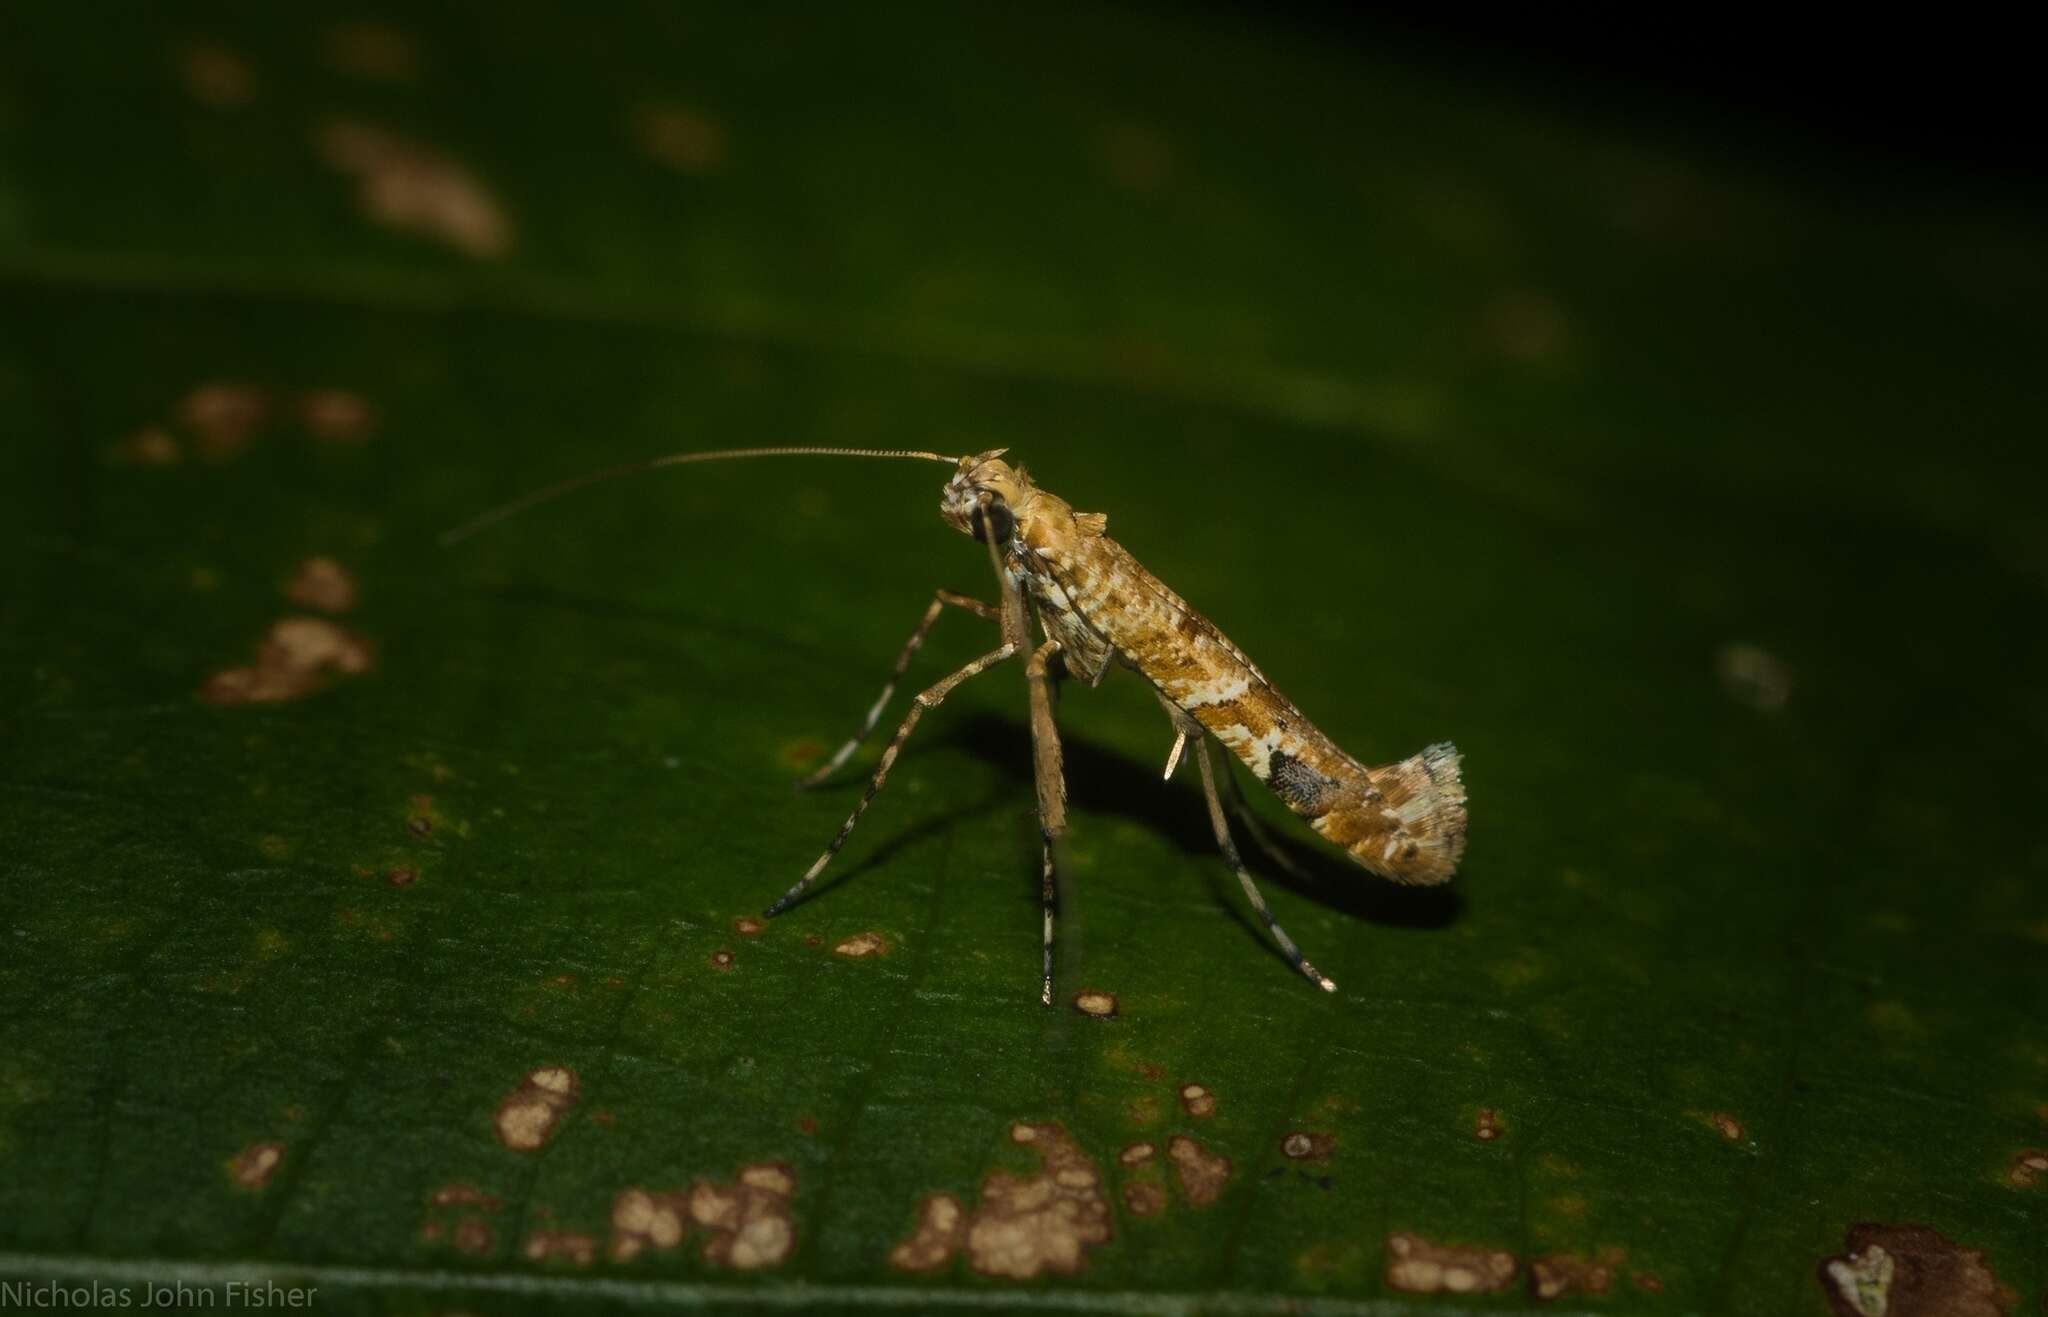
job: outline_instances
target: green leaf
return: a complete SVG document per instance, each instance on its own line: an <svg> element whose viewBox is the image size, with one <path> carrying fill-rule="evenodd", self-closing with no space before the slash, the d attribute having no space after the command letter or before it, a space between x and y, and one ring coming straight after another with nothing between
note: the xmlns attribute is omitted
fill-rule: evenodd
<svg viewBox="0 0 2048 1317"><path fill-rule="evenodd" d="M15 10L0 59L0 512L15 530L0 618L0 1279L28 1287L314 1285L321 1307L1031 1306L1113 1311L1616 1311L1787 1314L2043 1290L2048 1202L2048 851L2039 840L2047 542L2037 473L2040 215L1839 174L1801 177L1471 93L1458 79L1212 17L858 8L706 11L427 7L397 23L330 8L192 5L106 17L49 4ZM985 557L934 516L941 468L817 459L691 467L590 490L445 552L436 533L537 484L675 449L788 443L1010 451L1226 630L1338 742L1371 763L1454 738L1467 755L1472 850L1448 891L1373 882L1260 800L1301 877L1250 851L1281 921L1343 989L1319 994L1278 958L1217 857L1191 773L1159 781L1170 729L1133 673L1063 695L1072 810L1056 1010L1038 1007L1038 852L1022 679L998 668L930 714L815 896L760 931L747 922L799 875L857 801L874 746L822 791L788 787L855 725L935 588L991 595ZM947 614L895 702L988 648L985 623Z"/></svg>

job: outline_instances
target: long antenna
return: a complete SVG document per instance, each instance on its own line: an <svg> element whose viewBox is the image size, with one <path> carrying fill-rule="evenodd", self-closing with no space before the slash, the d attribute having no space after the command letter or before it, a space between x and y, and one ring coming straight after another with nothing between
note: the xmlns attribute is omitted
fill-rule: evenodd
<svg viewBox="0 0 2048 1317"><path fill-rule="evenodd" d="M915 459L957 465L959 458L918 450L881 450L823 447L766 447L673 454L594 471L528 493L487 511L439 536L441 546L449 547L523 511L594 484L663 467L722 460L784 456L822 456Z"/></svg>

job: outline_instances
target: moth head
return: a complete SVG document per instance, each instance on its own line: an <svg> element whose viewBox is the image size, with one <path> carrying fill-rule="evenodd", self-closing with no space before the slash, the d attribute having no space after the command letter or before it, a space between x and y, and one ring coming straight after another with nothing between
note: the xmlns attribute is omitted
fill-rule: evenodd
<svg viewBox="0 0 2048 1317"><path fill-rule="evenodd" d="M1026 473L1000 460L1006 449L997 449L960 459L958 468L943 490L940 513L950 525L980 542L993 535L996 544L1005 546L1016 532L1017 507L1031 494L1032 486Z"/></svg>

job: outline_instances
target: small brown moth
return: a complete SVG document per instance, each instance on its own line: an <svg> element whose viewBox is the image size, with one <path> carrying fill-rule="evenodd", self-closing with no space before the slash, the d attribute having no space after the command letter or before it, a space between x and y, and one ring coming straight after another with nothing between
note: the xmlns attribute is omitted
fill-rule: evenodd
<svg viewBox="0 0 2048 1317"><path fill-rule="evenodd" d="M671 465L770 456L832 456L926 460L954 467L939 504L945 522L986 546L999 593L996 606L940 589L897 657L891 676L855 734L799 786L817 786L843 766L876 727L897 685L940 614L952 606L999 625L999 645L919 693L885 749L862 797L825 851L765 915L773 918L798 901L844 843L879 791L917 722L962 683L1007 660L1024 656L1042 843L1043 949L1042 1002L1052 1004L1056 843L1068 826L1061 745L1054 717L1055 683L1060 673L1097 686L1114 662L1136 671L1151 685L1175 732L1164 773L1170 779L1192 740L1214 836L1246 895L1290 963L1327 992L1337 986L1312 965L1273 917L1233 841L1221 795L1228 793L1239 820L1283 865L1286 861L1266 841L1227 768L1219 773L1212 761L1211 739L1230 751L1291 810L1363 868L1402 884L1437 885L1452 877L1464 852L1467 818L1458 751L1445 741L1397 763L1367 768L1340 749L1307 720L1221 632L1107 536L1105 515L1081 512L1036 485L1024 469L1002 462L1003 448L961 458L920 451L819 448L762 448L679 454L593 472L502 505L442 537L450 544L518 512L600 480Z"/></svg>

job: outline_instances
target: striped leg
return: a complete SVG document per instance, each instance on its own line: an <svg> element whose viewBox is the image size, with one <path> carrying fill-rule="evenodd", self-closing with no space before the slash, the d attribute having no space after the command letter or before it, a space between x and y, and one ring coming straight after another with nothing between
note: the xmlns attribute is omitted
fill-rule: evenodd
<svg viewBox="0 0 2048 1317"><path fill-rule="evenodd" d="M998 613L994 608L970 597L942 589L936 592L936 596L896 659L892 672L881 693L869 710L858 732L838 749L828 761L795 784L799 791L818 786L844 765L873 731L900 681L943 609L949 605L967 610L988 621L998 621Z"/></svg>
<svg viewBox="0 0 2048 1317"><path fill-rule="evenodd" d="M1042 841L1042 899L1043 951L1041 1003L1049 1007L1053 1000L1053 966L1056 901L1055 847L1066 828L1066 798L1062 747L1054 714L1055 690L1049 664L1061 647L1059 641L1048 639L1034 651L1026 666L1034 753L1034 767Z"/></svg>
<svg viewBox="0 0 2048 1317"><path fill-rule="evenodd" d="M1231 837L1215 782L1215 772L1208 742L1205 737L1198 745L1198 757L1206 800L1215 836L1224 856L1236 874L1249 900L1288 960L1299 971L1326 991L1335 993L1336 985L1308 962L1293 941L1277 923L1244 864Z"/></svg>
<svg viewBox="0 0 2048 1317"><path fill-rule="evenodd" d="M1258 817L1245 797L1230 763L1226 761L1221 766L1218 774L1223 791L1229 798L1229 808L1246 831L1274 865L1290 875L1298 878L1303 876L1300 868L1272 837Z"/></svg>
<svg viewBox="0 0 2048 1317"><path fill-rule="evenodd" d="M919 694L915 699L908 714L884 750L877 768L862 798L830 844L798 882L764 912L764 917L774 917L796 902L841 848L864 812L881 789L903 745L925 711L938 706L962 682L1015 655L1019 646L1007 643L964 666Z"/></svg>

